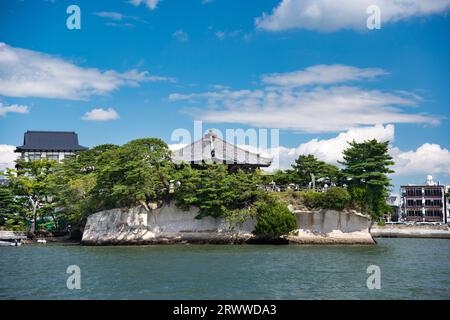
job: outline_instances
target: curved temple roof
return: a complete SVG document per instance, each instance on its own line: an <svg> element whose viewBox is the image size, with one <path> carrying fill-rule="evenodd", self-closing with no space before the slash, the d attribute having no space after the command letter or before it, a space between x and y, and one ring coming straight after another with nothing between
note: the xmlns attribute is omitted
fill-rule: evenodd
<svg viewBox="0 0 450 320"><path fill-rule="evenodd" d="M272 159L270 158L264 157L259 154L245 150L219 138L213 132L209 132L202 139L198 140L193 143L178 150L172 152L172 161L176 163L189 163L197 164L213 162L214 163L219 163L247 165L262 167L267 167L271 165Z"/></svg>

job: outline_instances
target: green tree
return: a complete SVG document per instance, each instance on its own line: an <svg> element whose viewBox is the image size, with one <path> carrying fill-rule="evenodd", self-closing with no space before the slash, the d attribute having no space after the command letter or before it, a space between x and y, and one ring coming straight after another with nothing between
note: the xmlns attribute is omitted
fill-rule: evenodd
<svg viewBox="0 0 450 320"><path fill-rule="evenodd" d="M338 183L340 174L339 168L337 166L320 161L313 155L300 155L292 166L294 170L295 175L297 179L297 183L307 185L312 181L311 175L314 175L316 181L316 185Z"/></svg>
<svg viewBox="0 0 450 320"><path fill-rule="evenodd" d="M260 172L250 173L239 170L233 174L229 172L226 165L220 164L205 165L197 169L185 166L177 171L173 177L182 184L176 190L174 195L177 205L182 207L197 206L200 210L198 218L206 216L221 217L226 216L236 210L247 208L256 200L261 191L258 186L261 182Z"/></svg>
<svg viewBox="0 0 450 320"><path fill-rule="evenodd" d="M306 206L312 209L317 208L330 209L341 210L349 208L351 197L348 191L341 187L331 187L324 192L320 192L308 191L303 193L304 202Z"/></svg>
<svg viewBox="0 0 450 320"><path fill-rule="evenodd" d="M0 226L4 227L9 230L21 230L24 228L26 220L23 214L23 211L19 201L15 196L11 188L7 185L0 185Z"/></svg>
<svg viewBox="0 0 450 320"><path fill-rule="evenodd" d="M297 179L296 180L295 172L292 170L278 170L273 173L275 174L268 176L272 180L268 182L274 181L277 185L286 185L291 183L295 183Z"/></svg>
<svg viewBox="0 0 450 320"><path fill-rule="evenodd" d="M13 192L20 200L27 211L27 214L31 219L33 221L31 229L32 234L36 231L37 223L37 217L40 216L44 217L47 214L54 214L55 203L54 199L55 191L53 188L53 184L49 183L49 178L52 174L57 163L56 161L43 159L41 160L29 161L17 160L17 169L9 169L7 173L8 182Z"/></svg>
<svg viewBox="0 0 450 320"><path fill-rule="evenodd" d="M278 238L284 235L286 235L298 228L297 220L294 214L288 209L286 205L272 199L266 197L263 201L259 201L256 205L256 224L253 233L260 236L268 238Z"/></svg>
<svg viewBox="0 0 450 320"><path fill-rule="evenodd" d="M103 209L132 206L140 203L145 206L150 202L158 201L167 197L169 192L169 188L170 174L173 166L170 161L170 151L167 146L162 140L154 138L148 138L134 140L116 149L116 148L104 152L100 155L97 163L98 167L96 174L96 185L93 190L95 200L99 207Z"/></svg>
<svg viewBox="0 0 450 320"><path fill-rule="evenodd" d="M57 194L57 203L59 210L57 214L59 219L66 224L70 224L76 227L82 225L87 215L93 213L99 208L94 200L92 192L97 182L97 173L100 169L100 164L99 159L103 153L110 151L117 150L119 147L115 145L106 144L97 146L91 149L79 152L72 156L64 159L63 163L58 165L55 169L55 173L49 179L53 184Z"/></svg>
<svg viewBox="0 0 450 320"><path fill-rule="evenodd" d="M350 147L343 151L343 161L339 162L345 167L342 171L346 179L346 183L352 197L358 205L364 208L375 216L380 216L387 209L386 198L388 195L390 185L391 186L388 174L393 172L389 167L395 164L388 152L388 148L389 142L379 142L374 139L360 143L354 141L349 143Z"/></svg>

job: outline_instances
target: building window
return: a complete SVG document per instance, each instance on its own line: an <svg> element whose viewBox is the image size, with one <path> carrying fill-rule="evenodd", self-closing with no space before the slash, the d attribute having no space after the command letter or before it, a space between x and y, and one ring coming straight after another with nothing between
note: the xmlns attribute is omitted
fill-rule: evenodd
<svg viewBox="0 0 450 320"><path fill-rule="evenodd" d="M65 159L70 157L74 155L74 153L70 152L64 152L63 157Z"/></svg>
<svg viewBox="0 0 450 320"><path fill-rule="evenodd" d="M439 210L426 210L425 215L429 217L442 217L442 212Z"/></svg>
<svg viewBox="0 0 450 320"><path fill-rule="evenodd" d="M421 207L422 205L422 200L420 200L408 199L407 202L407 206L410 207Z"/></svg>
<svg viewBox="0 0 450 320"><path fill-rule="evenodd" d="M47 159L50 160L54 160L58 161L59 159L59 153L57 152L47 152Z"/></svg>
<svg viewBox="0 0 450 320"><path fill-rule="evenodd" d="M437 189L435 188L431 189L427 188L429 189L425 189L425 196L431 196L433 197L442 196L442 191L441 189Z"/></svg>
<svg viewBox="0 0 450 320"><path fill-rule="evenodd" d="M414 217L418 217L422 216L422 212L421 211L413 210L407 210L407 216Z"/></svg>
<svg viewBox="0 0 450 320"><path fill-rule="evenodd" d="M28 159L31 161L40 160L41 158L41 153L39 152L29 152L28 155Z"/></svg>
<svg viewBox="0 0 450 320"><path fill-rule="evenodd" d="M421 197L422 195L422 189L420 188L410 188L412 189L407 189L406 192L407 196L416 197Z"/></svg>
<svg viewBox="0 0 450 320"><path fill-rule="evenodd" d="M428 199L426 200L425 201L425 206L430 207L442 207L442 202L441 200L433 199L435 200Z"/></svg>

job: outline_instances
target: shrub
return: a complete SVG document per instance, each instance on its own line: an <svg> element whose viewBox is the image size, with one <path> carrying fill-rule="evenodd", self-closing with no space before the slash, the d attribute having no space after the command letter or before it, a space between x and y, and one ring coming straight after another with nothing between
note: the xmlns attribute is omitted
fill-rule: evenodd
<svg viewBox="0 0 450 320"><path fill-rule="evenodd" d="M322 207L328 209L333 209L340 210L344 209L348 207L350 202L350 195L348 191L346 189L338 187L330 187L326 192L322 193L321 197L322 199Z"/></svg>
<svg viewBox="0 0 450 320"><path fill-rule="evenodd" d="M322 194L317 192L312 191L308 191L304 193L304 200L306 207L311 208L318 208L322 207Z"/></svg>
<svg viewBox="0 0 450 320"><path fill-rule="evenodd" d="M309 208L319 208L341 210L349 207L351 198L349 193L346 189L339 187L331 187L325 192L318 192L308 191L304 193L305 205Z"/></svg>
<svg viewBox="0 0 450 320"><path fill-rule="evenodd" d="M13 219L9 219L5 221L5 225L6 230L15 231L24 231L26 228L25 223L22 221L18 221Z"/></svg>
<svg viewBox="0 0 450 320"><path fill-rule="evenodd" d="M352 187L348 189L351 197L351 203L352 207L353 207L364 212L368 212L369 211L367 197L367 191L365 188L361 187Z"/></svg>
<svg viewBox="0 0 450 320"><path fill-rule="evenodd" d="M281 236L286 235L298 228L296 217L287 207L287 206L275 200L270 200L266 201L261 201L256 204L256 216L257 222L253 234L270 238L278 238Z"/></svg>

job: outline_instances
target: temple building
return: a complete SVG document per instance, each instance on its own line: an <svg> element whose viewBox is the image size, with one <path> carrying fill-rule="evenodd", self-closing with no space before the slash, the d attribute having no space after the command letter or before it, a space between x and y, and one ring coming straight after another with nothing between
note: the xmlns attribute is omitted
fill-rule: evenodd
<svg viewBox="0 0 450 320"><path fill-rule="evenodd" d="M214 132L209 131L204 137L178 150L172 152L172 161L177 164L184 163L194 165L208 164L206 163L227 164L230 170L234 171L238 169L248 170L252 170L263 167L268 167L272 164L272 159L250 151L246 150L221 139Z"/></svg>
<svg viewBox="0 0 450 320"><path fill-rule="evenodd" d="M401 186L401 192L402 196L401 209L402 218L404 221L425 222L434 222L447 223L447 215L445 194L446 188L445 186L434 182L432 176L428 176L426 182L421 185L409 185Z"/></svg>
<svg viewBox="0 0 450 320"><path fill-rule="evenodd" d="M44 159L61 161L66 157L74 154L74 152L88 149L78 144L78 135L74 132L50 131L27 131L24 135L24 140L23 145L16 148L15 152L21 153L19 159L29 161Z"/></svg>

